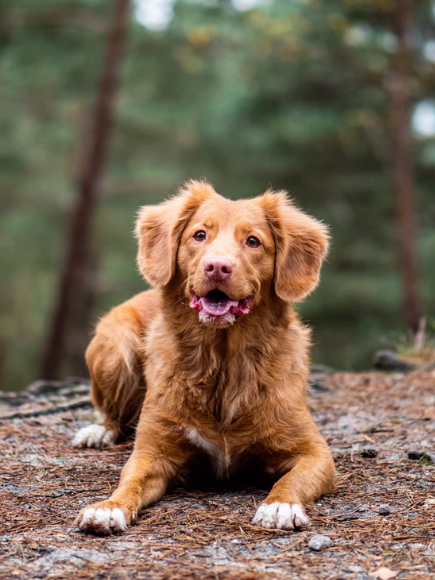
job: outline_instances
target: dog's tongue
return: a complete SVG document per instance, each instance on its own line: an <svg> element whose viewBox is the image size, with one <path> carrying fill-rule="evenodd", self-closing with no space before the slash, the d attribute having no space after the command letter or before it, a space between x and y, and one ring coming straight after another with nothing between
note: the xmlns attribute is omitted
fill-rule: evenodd
<svg viewBox="0 0 435 580"><path fill-rule="evenodd" d="M245 314L249 313L250 308L250 299L246 298L238 301L229 298L224 295L211 295L200 297L194 293L189 306L194 309L212 316L223 316L229 313L234 314Z"/></svg>
<svg viewBox="0 0 435 580"><path fill-rule="evenodd" d="M202 306L202 311L209 315L218 316L222 316L228 314L232 308L232 307L237 308L238 304L238 301L227 298L219 298L217 299L206 296L199 299Z"/></svg>

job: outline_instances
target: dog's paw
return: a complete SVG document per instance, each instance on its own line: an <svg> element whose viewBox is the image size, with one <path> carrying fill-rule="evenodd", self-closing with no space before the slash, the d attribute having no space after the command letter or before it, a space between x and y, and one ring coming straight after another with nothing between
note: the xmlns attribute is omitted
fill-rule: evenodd
<svg viewBox="0 0 435 580"><path fill-rule="evenodd" d="M75 522L78 528L85 533L97 535L107 535L121 533L127 530L130 517L126 517L126 512L121 507L117 507L110 503L103 502L83 509L80 513Z"/></svg>
<svg viewBox="0 0 435 580"><path fill-rule="evenodd" d="M113 445L115 441L115 433L109 430L103 425L92 424L79 430L76 434L72 441L72 446L81 448L90 447L98 448Z"/></svg>
<svg viewBox="0 0 435 580"><path fill-rule="evenodd" d="M303 527L308 525L310 521L308 517L305 513L301 505L297 504L275 502L270 504L261 504L258 509L252 521L253 524L261 527L271 529L275 528L280 529L291 529Z"/></svg>

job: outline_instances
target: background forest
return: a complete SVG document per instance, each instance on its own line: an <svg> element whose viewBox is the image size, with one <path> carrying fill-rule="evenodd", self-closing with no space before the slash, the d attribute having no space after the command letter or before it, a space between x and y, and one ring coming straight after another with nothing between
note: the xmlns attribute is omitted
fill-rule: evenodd
<svg viewBox="0 0 435 580"><path fill-rule="evenodd" d="M113 124L105 141L104 169L97 183L97 196L86 249L90 266L82 284L72 291L86 316L86 324L67 331L58 376L83 374L83 349L99 314L145 288L135 266L134 216L140 205L159 202L177 189L185 179L207 177L224 196L256 196L269 187L287 189L304 209L331 225L333 244L319 289L299 307L303 319L314 326L313 360L340 369L368 369L374 351L381 346L402 344L410 323L404 310L400 250L416 243L419 275L411 281L419 315L426 313L430 330L435 310L435 2L402 0L142 0L131 4L113 107ZM101 0L0 0L0 388L18 390L42 375L42 361L59 290L59 279L65 259L72 213L94 125L95 106L115 1ZM404 240L396 216L413 221L412 206L400 206L398 191L404 183L416 204L418 229Z"/></svg>

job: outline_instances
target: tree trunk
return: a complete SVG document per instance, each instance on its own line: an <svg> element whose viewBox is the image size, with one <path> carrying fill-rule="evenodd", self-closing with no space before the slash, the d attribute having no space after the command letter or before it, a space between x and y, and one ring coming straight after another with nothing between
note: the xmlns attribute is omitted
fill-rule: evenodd
<svg viewBox="0 0 435 580"><path fill-rule="evenodd" d="M389 84L391 99L391 115L393 138L393 166L395 197L397 242L398 252L398 264L403 290L403 318L408 331L414 338L419 328L419 322L422 314L420 300L417 250L415 182L412 155L411 115L412 51L411 36L413 21L413 0L398 0L393 22L393 31L397 40L397 48L392 63L392 72Z"/></svg>
<svg viewBox="0 0 435 580"><path fill-rule="evenodd" d="M91 245L91 233L97 206L99 179L101 175L112 121L115 95L128 24L130 0L115 0L108 37L102 73L99 83L94 113L90 126L90 130L83 141L81 167L77 185L77 194L73 203L67 249L60 277L56 300L42 364L42 377L48 379L57 378L65 352L67 335L71 337L74 344L74 351L79 351L82 361L88 335L90 307L93 301L94 288L92 270L94 263Z"/></svg>

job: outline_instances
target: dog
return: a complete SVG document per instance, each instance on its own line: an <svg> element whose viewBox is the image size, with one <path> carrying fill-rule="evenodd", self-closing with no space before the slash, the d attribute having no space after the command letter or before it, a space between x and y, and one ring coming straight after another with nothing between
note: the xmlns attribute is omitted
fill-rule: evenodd
<svg viewBox="0 0 435 580"><path fill-rule="evenodd" d="M112 444L136 428L134 450L123 469L119 486L109 499L84 508L77 517L77 527L84 532L102 535L124 532L137 518L140 510L163 497L167 486L200 454L209 456L217 477L225 477L245 467L247 461L276 479L271 491L257 510L252 524L263 528L294 529L310 524L304 507L334 488L335 470L330 450L315 425L306 404L305 393L309 362L309 330L301 324L291 305L308 295L318 284L321 265L328 248L328 227L303 212L282 192L268 191L259 197L234 201L221 197L206 181L190 181L173 197L159 205L141 207L137 220L138 268L152 287L109 312L99 323L86 355L92 383L92 401L105 418L102 424L88 426L77 433L73 444L79 447L97 447Z"/></svg>

